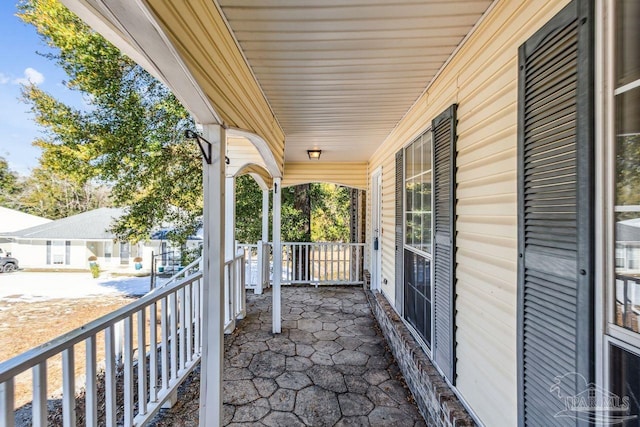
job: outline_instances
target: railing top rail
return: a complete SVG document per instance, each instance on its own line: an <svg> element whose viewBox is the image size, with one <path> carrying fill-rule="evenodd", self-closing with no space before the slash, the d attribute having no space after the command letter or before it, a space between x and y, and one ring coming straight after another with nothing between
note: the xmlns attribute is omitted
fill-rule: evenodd
<svg viewBox="0 0 640 427"><path fill-rule="evenodd" d="M362 243L340 242L281 242L282 245L291 245L295 244L304 245L334 245L355 246L365 246L367 243ZM238 246L245 247L254 247L258 244L238 243ZM273 242L263 242L263 244L267 244L271 245Z"/></svg>
<svg viewBox="0 0 640 427"><path fill-rule="evenodd" d="M185 286L196 281L202 277L202 272L197 272L192 275L174 283L154 290L130 304L99 318L37 347L31 349L4 362L0 363L0 384L59 353L63 350L72 346L100 332L110 326L132 315Z"/></svg>
<svg viewBox="0 0 640 427"><path fill-rule="evenodd" d="M359 243L339 242L282 242L282 245L299 245L322 246L327 246L331 245L338 246L350 246L352 247L365 246L365 243Z"/></svg>
<svg viewBox="0 0 640 427"><path fill-rule="evenodd" d="M164 284L155 287L154 289L162 288L182 278L186 277L190 270L197 266L201 261L202 257L199 257L196 259L169 278ZM195 273L190 273L191 275Z"/></svg>

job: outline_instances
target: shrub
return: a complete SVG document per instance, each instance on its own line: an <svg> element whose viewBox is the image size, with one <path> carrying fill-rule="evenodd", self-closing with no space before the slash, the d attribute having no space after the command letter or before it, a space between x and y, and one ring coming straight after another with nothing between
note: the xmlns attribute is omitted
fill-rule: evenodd
<svg viewBox="0 0 640 427"><path fill-rule="evenodd" d="M96 263L92 263L90 266L90 268L93 278L98 278L100 274L100 268L98 264Z"/></svg>

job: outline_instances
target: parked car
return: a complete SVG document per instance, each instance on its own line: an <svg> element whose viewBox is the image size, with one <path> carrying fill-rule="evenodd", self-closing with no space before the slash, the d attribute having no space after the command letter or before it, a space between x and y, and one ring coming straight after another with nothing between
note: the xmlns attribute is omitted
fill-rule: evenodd
<svg viewBox="0 0 640 427"><path fill-rule="evenodd" d="M0 255L0 273L9 273L18 270L19 266L18 260L15 258L7 256L4 256Z"/></svg>

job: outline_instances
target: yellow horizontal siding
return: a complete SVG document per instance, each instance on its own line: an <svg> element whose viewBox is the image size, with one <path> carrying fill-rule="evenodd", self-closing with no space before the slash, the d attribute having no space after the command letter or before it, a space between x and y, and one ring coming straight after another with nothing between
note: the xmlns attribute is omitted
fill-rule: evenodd
<svg viewBox="0 0 640 427"><path fill-rule="evenodd" d="M286 187L305 183L316 182L327 182L365 190L367 187L367 176L368 168L367 163L361 162L324 162L313 160L306 162L296 162L286 163L282 185Z"/></svg>
<svg viewBox="0 0 640 427"><path fill-rule="evenodd" d="M383 165L383 276L389 283L383 287L387 295L394 295L394 278L395 152L430 126L430 121L452 103L458 103L457 182L456 298L457 390L482 423L493 426L512 426L517 424L517 344L516 340L517 250L517 72L518 47L567 4L568 0L542 2L504 0L497 2L478 27L371 158L370 171Z"/></svg>
<svg viewBox="0 0 640 427"><path fill-rule="evenodd" d="M281 172L284 166L284 134L251 70L247 64L215 2L202 0L177 0L169 2L162 0L147 0L148 5L191 73L224 121L226 125L246 130L255 133L264 139L272 152Z"/></svg>

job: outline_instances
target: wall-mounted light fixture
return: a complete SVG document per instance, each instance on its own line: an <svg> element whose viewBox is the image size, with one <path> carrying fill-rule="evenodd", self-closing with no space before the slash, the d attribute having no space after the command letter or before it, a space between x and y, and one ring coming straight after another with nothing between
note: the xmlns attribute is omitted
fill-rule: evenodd
<svg viewBox="0 0 640 427"><path fill-rule="evenodd" d="M322 152L322 150L307 150L308 156L310 160L314 159L319 160Z"/></svg>
<svg viewBox="0 0 640 427"><path fill-rule="evenodd" d="M191 130L185 130L185 138L189 140L194 140L196 141L205 160L207 164L212 164L212 144L201 136L196 132ZM230 161L229 158L225 156L225 164L229 165Z"/></svg>

